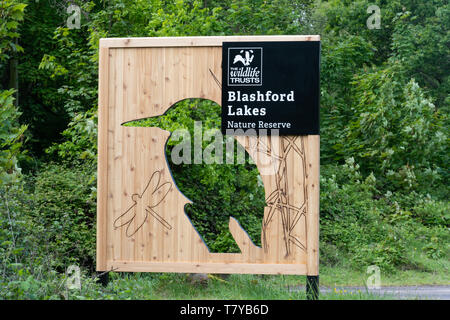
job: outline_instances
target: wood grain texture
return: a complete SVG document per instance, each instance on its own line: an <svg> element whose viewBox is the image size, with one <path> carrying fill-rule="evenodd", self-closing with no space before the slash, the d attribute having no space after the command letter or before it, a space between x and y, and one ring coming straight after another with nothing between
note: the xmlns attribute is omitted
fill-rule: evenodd
<svg viewBox="0 0 450 320"><path fill-rule="evenodd" d="M307 156L307 162L308 174L307 178L309 191L308 194L310 207L308 211L307 226L307 259L308 275L319 275L319 212L320 190L319 184L320 180L320 136L310 136L309 138L311 143L308 145Z"/></svg>
<svg viewBox="0 0 450 320"><path fill-rule="evenodd" d="M281 35L271 36L261 35L259 36L212 36L176 37L139 38L104 38L100 39L100 47L119 48L137 48L160 47L221 47L224 41L306 41L320 41L320 35Z"/></svg>
<svg viewBox="0 0 450 320"><path fill-rule="evenodd" d="M119 272L162 272L185 273L212 273L244 274L272 274L303 275L307 273L306 264L280 264L244 263L209 262L207 263L185 262L170 263L168 262L163 263L153 262L139 262L117 261L114 263L108 264L108 270L113 270Z"/></svg>
<svg viewBox="0 0 450 320"><path fill-rule="evenodd" d="M103 71L99 73L99 93L98 122L98 171L97 188L98 192L97 203L97 245L96 268L99 270L106 270L106 263L108 258L107 251L107 245L112 244L112 240L107 236L111 234L107 232L108 224L108 206L107 208L108 198L107 188L108 182L108 148L109 144L107 139L108 131L108 117L109 77L109 48L100 48L99 53L99 70Z"/></svg>
<svg viewBox="0 0 450 320"><path fill-rule="evenodd" d="M230 218L229 229L242 253L211 253L184 212L184 206L190 202L178 189L168 167L164 149L170 133L159 128L125 127L124 122L162 115L170 107L178 101L189 98L202 98L221 103L221 90L215 79L221 79L222 41L252 41L247 37L192 37L178 38L101 39L99 79L99 144L97 238L97 267L99 271L113 270L124 271L293 274L318 274L319 136L253 137L236 137L254 160L261 174L266 194L266 206L261 230L262 247L256 247L235 219ZM318 40L317 36L264 37L249 37L255 41L295 41Z"/></svg>

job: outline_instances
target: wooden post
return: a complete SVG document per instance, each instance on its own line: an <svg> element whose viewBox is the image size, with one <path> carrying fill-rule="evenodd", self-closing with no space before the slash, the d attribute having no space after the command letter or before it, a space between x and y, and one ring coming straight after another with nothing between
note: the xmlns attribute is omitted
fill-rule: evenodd
<svg viewBox="0 0 450 320"><path fill-rule="evenodd" d="M308 300L317 300L319 297L319 212L320 190L319 186L320 178L320 136L309 136L313 138L312 143L308 144L307 163L309 169L308 178L308 184L310 200L309 202L310 206L308 211L307 238L307 271L306 294Z"/></svg>
<svg viewBox="0 0 450 320"><path fill-rule="evenodd" d="M99 271L106 271L107 253L107 192L108 174L107 165L108 153L108 107L109 95L108 91L109 83L109 48L101 47L99 51L99 68L102 72L99 72L99 95L98 118L98 168L97 191L97 245L96 268Z"/></svg>
<svg viewBox="0 0 450 320"><path fill-rule="evenodd" d="M306 292L307 300L318 300L319 298L319 276L307 276L306 288Z"/></svg>
<svg viewBox="0 0 450 320"><path fill-rule="evenodd" d="M309 136L309 140L307 152L307 165L309 170L307 178L308 184L308 190L309 202L307 225L307 276L319 276L319 210L320 192L319 186L320 164L320 136L315 135L313 136Z"/></svg>
<svg viewBox="0 0 450 320"><path fill-rule="evenodd" d="M104 272L98 275L99 281L102 285L104 287L106 287L108 285L109 281L109 272Z"/></svg>

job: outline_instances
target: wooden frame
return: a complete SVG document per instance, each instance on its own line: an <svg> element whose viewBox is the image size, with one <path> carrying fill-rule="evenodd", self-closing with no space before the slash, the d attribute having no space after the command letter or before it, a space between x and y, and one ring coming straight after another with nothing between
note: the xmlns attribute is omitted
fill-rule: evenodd
<svg viewBox="0 0 450 320"><path fill-rule="evenodd" d="M161 115L176 102L188 98L202 98L221 103L221 90L213 78L221 79L222 41L320 41L319 36L234 36L226 37L121 38L100 40L99 59L98 177L97 240L97 271L173 272L240 273L318 275L319 211L319 135L261 138L240 136L236 138L247 150L260 170L265 163L262 154L275 160L273 174L262 176L266 195L267 206L264 213L261 248L254 245L235 219L230 219L230 230L242 253L210 253L184 212L184 205L190 202L176 187L167 164L164 148L170 133L159 128L139 128L122 126L128 121Z"/></svg>

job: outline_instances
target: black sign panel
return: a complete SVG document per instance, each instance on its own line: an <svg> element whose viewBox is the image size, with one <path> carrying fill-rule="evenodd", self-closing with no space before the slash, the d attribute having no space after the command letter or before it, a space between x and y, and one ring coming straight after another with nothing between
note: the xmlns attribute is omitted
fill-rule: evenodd
<svg viewBox="0 0 450 320"><path fill-rule="evenodd" d="M223 42L222 83L222 132L229 135L229 130L235 130L234 134L271 134L271 129L278 129L278 135L296 135L319 134L319 91L320 41L289 41L287 42Z"/></svg>

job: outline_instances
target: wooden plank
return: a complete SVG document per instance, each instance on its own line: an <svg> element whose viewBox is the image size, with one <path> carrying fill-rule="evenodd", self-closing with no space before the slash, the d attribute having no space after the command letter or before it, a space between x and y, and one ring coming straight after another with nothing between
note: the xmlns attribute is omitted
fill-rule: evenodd
<svg viewBox="0 0 450 320"><path fill-rule="evenodd" d="M114 135L117 134L117 130L111 125L115 123L117 101L119 101L119 91L116 84L118 83L117 78L121 75L121 71L116 67L117 51L115 50L109 50L109 75L110 79L109 84L109 93L108 114L108 177L110 177L108 185L108 203L110 204L112 213L108 212L108 244L111 240L111 250L108 254L109 259L120 259L120 254L122 242L119 232L114 232L114 223L111 223L115 216L120 216L120 197L114 196L116 193L113 187L121 185L121 180L117 181L115 176L112 174L115 172L120 172L117 167L121 165L121 154L122 150L114 143L115 139ZM120 155L116 153L120 151Z"/></svg>
<svg viewBox="0 0 450 320"><path fill-rule="evenodd" d="M260 36L214 36L210 37L206 36L186 37L158 37L114 38L104 38L100 39L100 47L119 48L130 48L167 47L221 47L223 42L246 41L320 41L320 35L272 35L270 36L262 35Z"/></svg>
<svg viewBox="0 0 450 320"><path fill-rule="evenodd" d="M307 163L308 173L307 177L308 181L308 189L309 205L308 209L307 226L307 269L308 275L319 275L319 207L320 195L319 186L320 178L319 180L320 172L320 136L316 135L308 135Z"/></svg>
<svg viewBox="0 0 450 320"><path fill-rule="evenodd" d="M110 50L110 70L110 80L113 90L110 95L109 120L108 138L109 150L108 159L110 171L108 172L109 180L109 196L108 201L111 208L107 213L110 217L109 221L113 221L113 223L109 222L111 226L112 238L114 242L113 247L112 259L117 260L122 260L122 253L125 247L124 238L125 231L116 229L116 220L122 213L122 187L123 183L121 174L122 170L124 153L123 146L123 139L122 128L119 126L114 126L116 122L121 120L123 100L123 52L119 50Z"/></svg>
<svg viewBox="0 0 450 320"><path fill-rule="evenodd" d="M97 187L97 244L96 267L97 271L105 271L107 258L107 208L108 186L108 103L109 95L108 91L109 83L109 48L100 48L99 53L99 95L98 118L98 164Z"/></svg>
<svg viewBox="0 0 450 320"><path fill-rule="evenodd" d="M117 261L113 263L108 263L108 270L113 270L119 272L164 272L187 273L218 273L241 274L277 274L300 275L306 274L306 270L307 268L305 264L270 264L248 263L214 263L210 262L206 263L184 262L170 263L144 262Z"/></svg>

